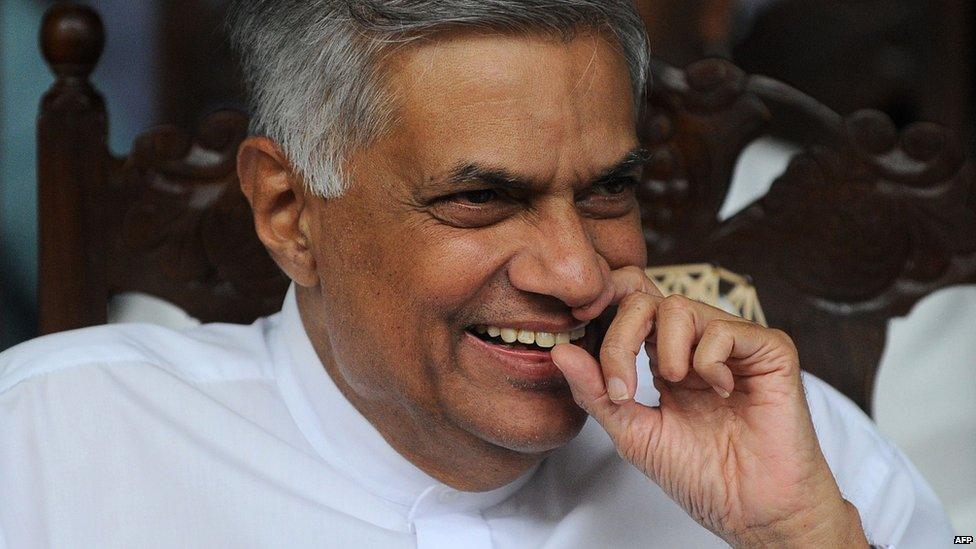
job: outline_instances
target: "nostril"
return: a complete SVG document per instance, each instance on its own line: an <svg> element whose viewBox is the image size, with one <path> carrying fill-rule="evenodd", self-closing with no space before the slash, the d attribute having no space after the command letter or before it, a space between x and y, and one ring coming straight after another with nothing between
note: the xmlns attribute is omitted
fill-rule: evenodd
<svg viewBox="0 0 976 549"><path fill-rule="evenodd" d="M605 259L597 253L586 240L585 246L575 243L566 241L572 238L550 239L546 246L535 247L514 257L508 267L508 276L511 284L519 290L542 295L552 296L571 308L583 307L595 301L603 294L610 279L610 269Z"/></svg>
<svg viewBox="0 0 976 549"><path fill-rule="evenodd" d="M572 308L580 308L599 303L607 299L608 294L612 299L612 285L611 272L608 264L602 256L595 254L595 260L582 267L575 277L574 291L571 296L574 302L563 301Z"/></svg>

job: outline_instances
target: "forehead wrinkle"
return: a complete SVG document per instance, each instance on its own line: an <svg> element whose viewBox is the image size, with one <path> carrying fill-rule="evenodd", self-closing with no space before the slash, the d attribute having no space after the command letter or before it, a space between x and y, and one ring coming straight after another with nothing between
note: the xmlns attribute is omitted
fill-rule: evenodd
<svg viewBox="0 0 976 549"><path fill-rule="evenodd" d="M599 33L575 36L576 54L557 58L545 64L545 71L561 75L561 92L538 84L541 77L538 71L512 65L499 59L496 63L480 63L476 55L463 49L468 45L448 39L417 42L418 48L404 47L396 63L400 69L391 75L399 81L400 98L420 107L414 124L429 128L433 115L443 131L451 127L452 140L500 131L512 138L502 142L490 140L471 150L474 161L483 161L493 165L493 151L507 157L517 149L534 154L536 178L555 182L586 179L597 166L588 149L609 137L616 143L615 134L606 136L600 120L593 119L587 108L595 84L603 73L615 83L617 64L613 49ZM449 113L459 109L478 111L479 105L485 111L458 128L459 119ZM529 151L522 150L527 140L537 145ZM493 73L505 78L494 86ZM479 94L463 93L466 86ZM524 86L527 79L537 84ZM571 43L555 45L573 47ZM451 62L457 56L458 64ZM446 57L449 63L442 67Z"/></svg>
<svg viewBox="0 0 976 549"><path fill-rule="evenodd" d="M565 146L561 159L573 172L574 179L578 181L590 181L596 174L592 172L603 162L591 155L603 147L595 146L594 137L602 143L607 137L616 142L617 134L604 136L603 131L609 128L603 128L599 120L593 120L588 106L594 99L593 94L602 92L594 88L601 80L605 85L607 94L616 88L620 58L613 46L601 33L595 32L579 37L589 42L578 42L579 46L590 49L585 64L580 60L572 68L579 71L571 87L567 84L566 100L563 104L561 117L564 122ZM574 135L578 139L569 139Z"/></svg>
<svg viewBox="0 0 976 549"><path fill-rule="evenodd" d="M442 42L429 43L424 40L410 47L401 49L397 52L396 75L402 86L408 94L414 93L434 72L437 62L442 50ZM410 70L418 56L423 57L422 63L415 74Z"/></svg>
<svg viewBox="0 0 976 549"><path fill-rule="evenodd" d="M415 51L425 58L424 69L420 74L413 77L414 81L411 91L419 85L441 57L455 51L460 52L462 63L473 61L474 69L458 76L449 72L441 76L445 80L453 80L453 88L470 88L477 91L498 94L498 92L507 93L509 97L488 99L454 106L459 107L481 104L502 104L522 100L534 101L538 99L530 94L511 95L524 87L525 80L539 80L538 67L530 69L507 62L494 62L490 59L484 59L480 49L478 55L463 51L469 42L489 39L487 43L479 44L479 48L487 47L489 56L494 49L507 50L504 41L514 42L521 47L533 47L540 41L550 47L560 48L586 35L581 35L568 42L559 41L546 33L514 33L445 32L440 35L423 40ZM558 55L544 68L548 71L565 72L573 69ZM406 57L401 64L401 69L406 69L412 62ZM501 43L489 42L496 38L501 39ZM451 90L442 90L441 95L449 94Z"/></svg>
<svg viewBox="0 0 976 549"><path fill-rule="evenodd" d="M443 37L435 35L421 38L389 48L381 57L381 67L383 68L384 84L388 89L397 111L403 107L406 100L417 95L419 89L433 81L447 81L446 75L438 75L437 69L447 41Z"/></svg>
<svg viewBox="0 0 976 549"><path fill-rule="evenodd" d="M527 96L520 96L518 97L514 97L494 99L485 99L477 100L467 103L463 103L456 106L457 109L462 109L483 106L492 106L516 103L527 98Z"/></svg>
<svg viewBox="0 0 976 549"><path fill-rule="evenodd" d="M595 81L595 74L590 73L592 67L593 67L597 54L597 44L594 44L591 53L591 55L587 63L576 82L570 91L572 95L578 90L584 79L589 73L591 77L586 89L583 93L583 95L587 95L592 89L593 82Z"/></svg>

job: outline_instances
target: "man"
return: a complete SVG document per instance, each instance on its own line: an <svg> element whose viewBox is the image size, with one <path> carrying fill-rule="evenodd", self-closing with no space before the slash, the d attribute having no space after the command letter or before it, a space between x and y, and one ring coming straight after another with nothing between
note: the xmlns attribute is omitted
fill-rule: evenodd
<svg viewBox="0 0 976 549"><path fill-rule="evenodd" d="M641 270L646 260L633 188L646 155L636 139L635 125L646 77L645 37L629 1L267 1L236 5L231 23L252 91L255 131L239 149L238 170L260 238L293 283L281 313L246 327L215 324L181 332L143 325L99 327L38 339L4 354L0 379L0 536L10 547L59 546L672 547L746 546L865 547L870 543L918 546L948 539L947 520L921 477L853 405L814 378L804 377L789 337L681 298L663 299ZM656 391L637 379L648 371L645 341Z"/></svg>

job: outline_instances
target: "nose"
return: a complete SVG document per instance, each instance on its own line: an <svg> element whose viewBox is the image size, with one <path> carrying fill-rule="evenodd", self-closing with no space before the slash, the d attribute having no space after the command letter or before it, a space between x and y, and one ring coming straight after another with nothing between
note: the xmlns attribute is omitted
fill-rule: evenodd
<svg viewBox="0 0 976 549"><path fill-rule="evenodd" d="M531 231L525 247L510 261L508 272L509 279L513 286L527 292L553 296L572 308L584 306L596 300L610 281L610 269L608 263L597 251L575 207L568 205L542 217L536 225L536 231Z"/></svg>

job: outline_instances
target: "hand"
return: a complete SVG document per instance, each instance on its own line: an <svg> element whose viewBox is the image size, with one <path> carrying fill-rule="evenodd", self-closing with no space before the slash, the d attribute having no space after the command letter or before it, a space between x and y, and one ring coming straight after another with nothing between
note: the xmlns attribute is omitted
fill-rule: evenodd
<svg viewBox="0 0 976 549"><path fill-rule="evenodd" d="M867 547L856 509L843 499L819 447L804 395L797 352L790 338L783 332L762 327L709 306L676 295L665 299L640 268L629 267L612 272L612 283L597 301L574 311L575 317L589 321L614 304L619 306L601 345L599 362L578 346L564 343L553 348L552 359L567 378L577 403L596 419L610 435L619 453L656 483L698 522L734 546L782 545L832 547ZM637 385L636 358L643 343L651 360L654 385L661 393L659 407L649 407L632 400Z"/></svg>

